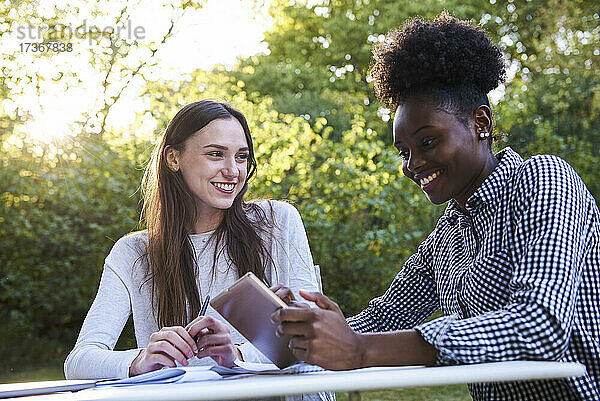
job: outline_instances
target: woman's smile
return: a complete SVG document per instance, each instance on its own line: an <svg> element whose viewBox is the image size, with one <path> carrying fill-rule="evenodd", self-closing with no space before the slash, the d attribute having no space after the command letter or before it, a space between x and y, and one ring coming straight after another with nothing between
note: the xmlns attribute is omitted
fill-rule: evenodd
<svg viewBox="0 0 600 401"><path fill-rule="evenodd" d="M429 170L428 172L417 174L415 174L414 179L421 187L423 191L427 192L433 188L437 183L439 178L443 171L442 169L437 169L433 170Z"/></svg>
<svg viewBox="0 0 600 401"><path fill-rule="evenodd" d="M233 194L235 189L236 183L221 182L211 182L212 185L220 192L228 194Z"/></svg>

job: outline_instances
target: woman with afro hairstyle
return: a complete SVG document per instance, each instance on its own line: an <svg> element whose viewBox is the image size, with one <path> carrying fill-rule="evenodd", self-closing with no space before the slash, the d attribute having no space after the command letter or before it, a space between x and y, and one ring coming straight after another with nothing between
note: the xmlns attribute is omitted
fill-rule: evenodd
<svg viewBox="0 0 600 401"><path fill-rule="evenodd" d="M449 203L435 228L404 265L386 292L357 315L345 320L339 307L322 294L299 292L304 298L316 302L320 310L289 306L273 314L279 333L295 335L289 344L298 358L333 370L386 365L434 365L467 364L514 360L542 360L580 362L588 369L583 377L554 380L472 384L468 386L474 400L600 400L600 295L600 215L594 199L576 172L564 161L555 156L537 155L525 161L509 147L495 154L492 150L493 118L487 94L506 78L502 55L480 28L443 13L429 23L416 18L407 22L402 30L389 32L385 41L374 48L375 62L371 72L379 99L397 109L393 126L394 144L401 156L404 175L419 185L433 204ZM440 308L444 316L427 322L427 318ZM279 289L280 296L285 295L286 289Z"/></svg>

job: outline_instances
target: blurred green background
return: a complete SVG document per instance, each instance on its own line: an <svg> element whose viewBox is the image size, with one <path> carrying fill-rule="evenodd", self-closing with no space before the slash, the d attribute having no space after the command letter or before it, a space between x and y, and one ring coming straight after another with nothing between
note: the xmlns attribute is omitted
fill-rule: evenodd
<svg viewBox="0 0 600 401"><path fill-rule="evenodd" d="M321 266L325 293L339 303L347 316L357 312L371 299L384 291L405 260L432 229L444 206L431 206L419 188L401 177L398 157L391 144L391 111L376 101L368 72L373 44L384 39L382 35L416 15L431 19L446 8L453 16L478 22L505 52L511 79L493 95L497 131L509 134L498 147L511 146L525 156L545 152L563 157L578 171L597 201L600 196L600 71L600 21L596 1L423 0L418 2L398 0L245 1L256 16L271 21L264 35L265 51L239 58L233 65L189 70L174 77L160 72L161 51L185 21L176 17L208 6L202 1L169 1L162 6L168 21L157 39L72 37L73 53L26 53L8 39L20 27L34 25L50 27L75 26L85 17L115 27L134 17L143 1L124 0L110 3L60 2L17 1L0 3L0 22L3 52L0 81L0 326L2 378L28 379L20 372L46 366L50 371L36 370L36 378L55 376L73 344L96 291L104 259L116 239L139 227L139 183L152 146L176 111L186 103L205 98L229 101L246 115L253 135L259 167L248 196L292 200L303 216L315 262ZM45 105L60 104L77 88L91 96L85 112L70 120L67 135L54 135L59 126L23 105L23 94L42 97L50 87L60 90ZM135 347L129 323L117 347ZM190 47L176 55L184 60L195 48ZM452 388L439 399L450 398L453 391L466 392ZM64 106L55 115L67 113L73 108ZM217 33L203 39L218 42ZM78 64L73 64L67 56L77 56Z"/></svg>

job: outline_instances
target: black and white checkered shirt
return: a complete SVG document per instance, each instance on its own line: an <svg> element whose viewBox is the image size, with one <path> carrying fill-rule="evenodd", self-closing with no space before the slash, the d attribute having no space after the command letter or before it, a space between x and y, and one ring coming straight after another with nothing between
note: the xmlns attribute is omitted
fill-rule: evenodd
<svg viewBox="0 0 600 401"><path fill-rule="evenodd" d="M438 364L466 364L513 360L540 360L573 361L584 363L588 372L584 377L554 380L475 384L468 386L474 400L600 400L600 215L595 201L576 172L562 159L552 156L536 156L525 161L509 147L498 153L499 164L466 204L468 214L461 212L454 200L450 201L435 229L408 260L385 294L371 301L366 309L348 320L351 327L360 332L416 328L427 341L438 348ZM439 307L444 317L423 323Z"/></svg>

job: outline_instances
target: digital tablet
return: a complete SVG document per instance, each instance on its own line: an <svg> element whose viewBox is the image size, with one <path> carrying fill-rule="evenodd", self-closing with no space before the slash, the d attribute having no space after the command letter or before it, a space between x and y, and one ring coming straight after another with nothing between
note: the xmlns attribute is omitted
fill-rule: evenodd
<svg viewBox="0 0 600 401"><path fill-rule="evenodd" d="M280 368L287 367L297 361L288 346L291 336L276 337L275 333L277 325L271 321L271 316L277 309L288 306L258 278L250 271L239 279L233 284L210 301L211 306L217 311L259 350Z"/></svg>

